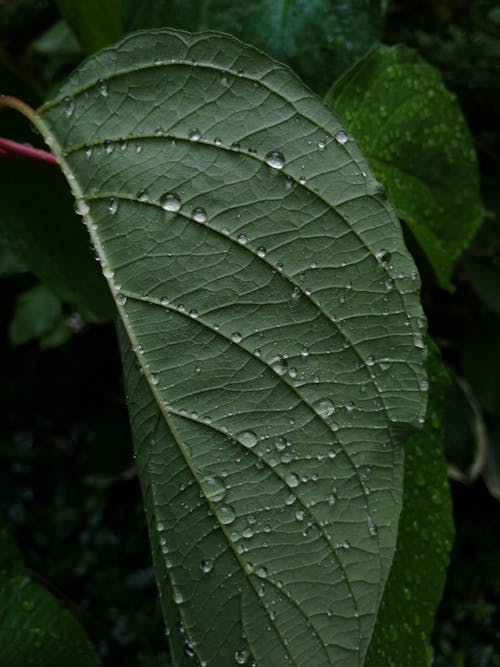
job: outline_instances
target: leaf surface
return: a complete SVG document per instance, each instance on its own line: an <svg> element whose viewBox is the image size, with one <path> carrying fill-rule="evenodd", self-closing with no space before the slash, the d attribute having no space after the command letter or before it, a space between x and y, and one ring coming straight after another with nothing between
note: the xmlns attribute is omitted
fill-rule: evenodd
<svg viewBox="0 0 500 667"><path fill-rule="evenodd" d="M373 193L373 178L355 143L328 109L285 67L228 36L211 33L195 35L166 30L134 35L86 62L63 87L58 98L41 108L38 124L64 170L95 245L122 319L121 337L131 420L158 581L175 663L229 664L359 665L365 656L394 549L401 501L403 468L402 431L425 411L423 320L414 265L402 242L401 229L386 201Z"/></svg>
<svg viewBox="0 0 500 667"><path fill-rule="evenodd" d="M380 39L383 21L384 3L379 0L353 0L347 3L340 0L280 0L255 0L251 2L235 2L231 0L171 0L167 3L162 0L121 0L123 19L128 31L147 28L158 28L167 26L190 31L215 30L226 32L255 46L281 61L290 65L313 90L323 94L335 79L341 75Z"/></svg>
<svg viewBox="0 0 500 667"><path fill-rule="evenodd" d="M411 434L405 444L405 467L403 501L396 552L382 601L366 662L366 667L377 667L388 664L405 665L430 665L432 657L431 636L435 614L443 591L454 533L451 501L443 443L444 422L448 399L449 379L441 361L437 347L427 339L429 355L427 365L430 384L428 407L425 424L422 430Z"/></svg>
<svg viewBox="0 0 500 667"><path fill-rule="evenodd" d="M426 255L441 286L450 289L454 263L466 248L481 225L484 215L479 186L477 159L466 122L453 94L446 88L438 70L427 63L414 51L404 46L377 46L335 83L326 98L333 111L341 118L360 143L376 176L386 187L389 199L398 214L407 224Z"/></svg>

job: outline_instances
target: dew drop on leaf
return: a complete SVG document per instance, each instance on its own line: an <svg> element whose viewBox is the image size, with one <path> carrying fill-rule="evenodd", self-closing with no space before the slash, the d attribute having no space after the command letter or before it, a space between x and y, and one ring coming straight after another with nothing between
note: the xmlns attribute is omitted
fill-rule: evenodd
<svg viewBox="0 0 500 667"><path fill-rule="evenodd" d="M300 481L298 476L294 473L290 473L286 475L285 480L285 481L289 487L294 488L298 486Z"/></svg>
<svg viewBox="0 0 500 667"><path fill-rule="evenodd" d="M253 448L257 443L258 439L255 433L251 431L246 431L238 435L238 439L241 444L248 448Z"/></svg>
<svg viewBox="0 0 500 667"><path fill-rule="evenodd" d="M118 201L115 197L111 197L109 198L108 207L108 211L109 211L111 215L115 215L118 209Z"/></svg>
<svg viewBox="0 0 500 667"><path fill-rule="evenodd" d="M83 216L88 214L90 209L86 201L82 198L79 198L75 200L74 205L74 210L77 215Z"/></svg>
<svg viewBox="0 0 500 667"><path fill-rule="evenodd" d="M217 514L219 519L221 523L225 525L229 525L233 523L236 517L234 509L229 505L223 505L217 509Z"/></svg>
<svg viewBox="0 0 500 667"><path fill-rule="evenodd" d="M189 139L193 141L199 141L201 137L201 133L199 129L194 129L189 132Z"/></svg>
<svg viewBox="0 0 500 667"><path fill-rule="evenodd" d="M107 97L109 94L109 88L107 83L104 79L100 79L99 82L99 91L100 93L103 97Z"/></svg>
<svg viewBox="0 0 500 667"><path fill-rule="evenodd" d="M174 192L165 192L160 198L160 205L164 210L172 212L177 212L181 207L181 201L178 195Z"/></svg>
<svg viewBox="0 0 500 667"><path fill-rule="evenodd" d="M192 215L193 218L196 222L203 223L207 220L207 216L206 212L203 208L199 207L198 207L193 210Z"/></svg>
<svg viewBox="0 0 500 667"><path fill-rule="evenodd" d="M278 375L283 376L287 374L288 368L288 363L286 359L280 355L276 355L270 362L271 367Z"/></svg>
<svg viewBox="0 0 500 667"><path fill-rule="evenodd" d="M213 566L213 561L211 560L202 560L200 564L200 568L203 573L207 574L212 570Z"/></svg>
<svg viewBox="0 0 500 667"><path fill-rule="evenodd" d="M336 133L335 138L337 142L341 144L345 144L349 140L349 136L348 135L344 130L341 130Z"/></svg>
<svg viewBox="0 0 500 667"><path fill-rule="evenodd" d="M282 169L285 163L285 159L282 153L278 151L271 151L266 155L265 160L268 165L274 169Z"/></svg>
<svg viewBox="0 0 500 667"><path fill-rule="evenodd" d="M315 411L323 417L328 418L335 414L335 407L332 400L329 398L325 398L316 402L314 405Z"/></svg>
<svg viewBox="0 0 500 667"><path fill-rule="evenodd" d="M64 101L64 104L66 117L71 117L74 111L75 106L74 101L70 96L66 96L63 101Z"/></svg>
<svg viewBox="0 0 500 667"><path fill-rule="evenodd" d="M244 649L239 649L241 650L236 651L234 656L235 658L235 662L240 665L246 664L248 662L250 655L248 650Z"/></svg>
<svg viewBox="0 0 500 667"><path fill-rule="evenodd" d="M225 486L223 481L218 477L208 477L203 480L205 484L203 484L205 495L207 499L216 502L220 502L225 497L227 490Z"/></svg>

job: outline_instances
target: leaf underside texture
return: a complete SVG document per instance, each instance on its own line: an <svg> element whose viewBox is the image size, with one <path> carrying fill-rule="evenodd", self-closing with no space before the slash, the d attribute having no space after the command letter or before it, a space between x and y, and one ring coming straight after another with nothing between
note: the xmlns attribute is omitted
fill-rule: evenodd
<svg viewBox="0 0 500 667"><path fill-rule="evenodd" d="M40 109L38 124L66 174L114 295L122 324L120 331L130 414L160 593L175 665L359 665L365 656L395 546L402 492L403 456L400 425L416 424L425 412L423 318L419 300L419 280L395 218L355 143L328 109L287 68L226 35L159 31L135 34L82 64L55 99Z"/></svg>

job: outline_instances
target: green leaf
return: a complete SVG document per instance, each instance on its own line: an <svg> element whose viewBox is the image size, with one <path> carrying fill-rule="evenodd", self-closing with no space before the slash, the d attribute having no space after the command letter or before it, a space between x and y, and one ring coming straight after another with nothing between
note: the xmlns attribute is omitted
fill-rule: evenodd
<svg viewBox="0 0 500 667"><path fill-rule="evenodd" d="M66 667L70 665L77 667L97 667L101 664L83 628L68 610L64 609L53 595L31 578L24 568L20 555L15 544L4 527L0 523L0 651L2 667Z"/></svg>
<svg viewBox="0 0 500 667"><path fill-rule="evenodd" d="M376 176L386 186L388 197L398 215L406 222L425 253L442 288L453 289L450 282L454 264L481 225L484 214L480 193L477 160L467 125L453 94L446 89L438 70L428 64L415 52L404 46L378 46L334 84L326 98L327 102L357 138Z"/></svg>
<svg viewBox="0 0 500 667"><path fill-rule="evenodd" d="M119 0L107 0L103 2L99 0L57 0L61 13L70 25L86 53L91 54L119 39L123 35L119 5Z"/></svg>
<svg viewBox="0 0 500 667"><path fill-rule="evenodd" d="M324 93L335 79L358 60L381 36L382 20L385 3L380 0L353 0L348 3L338 0L291 0L277 2L273 0L255 0L251 2L236 2L229 0L172 0L167 3L162 0L121 0L122 11L127 31L168 26L189 31L214 30L226 32L246 41L292 67L314 91Z"/></svg>
<svg viewBox="0 0 500 667"><path fill-rule="evenodd" d="M397 548L366 661L366 667L378 667L382 665L430 665L432 656L430 641L435 612L441 599L454 534L451 502L443 444L443 427L447 404L449 380L435 345L428 339L429 357L427 363L430 385L428 409L424 428L410 436L405 444L405 462L403 507L400 519Z"/></svg>
<svg viewBox="0 0 500 667"><path fill-rule="evenodd" d="M56 295L43 285L38 285L22 293L17 299L14 313L9 326L9 334L11 342L15 345L20 345L49 334L59 325L62 315L62 304Z"/></svg>
<svg viewBox="0 0 500 667"><path fill-rule="evenodd" d="M404 246L400 226L385 199L371 194L367 163L335 117L288 69L226 35L177 33L165 30L134 35L85 63L61 90L59 97L41 108L37 123L64 170L102 262L123 323L122 342L129 407L159 586L175 663L190 664L189 653L205 664L224 665L254 660L260 664L331 665L360 664L366 652L394 549L402 492L403 434L425 410L423 320L416 269Z"/></svg>
<svg viewBox="0 0 500 667"><path fill-rule="evenodd" d="M45 163L0 157L0 235L3 245L14 255L62 300L74 304L86 320L97 321L109 320L114 315L114 306L90 248L86 231L73 211L73 203L63 176L59 169ZM24 119L10 110L3 110L0 114L0 135L19 141L36 142L38 138L30 130ZM9 71L0 68L0 89L29 101L32 95L31 90L20 84Z"/></svg>

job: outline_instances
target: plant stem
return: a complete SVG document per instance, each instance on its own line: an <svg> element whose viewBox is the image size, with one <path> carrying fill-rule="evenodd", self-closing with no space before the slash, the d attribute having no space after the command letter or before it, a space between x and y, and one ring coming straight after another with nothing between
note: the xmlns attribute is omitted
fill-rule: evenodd
<svg viewBox="0 0 500 667"><path fill-rule="evenodd" d="M32 159L47 162L51 164L58 164L55 156L49 151L36 148L28 144L21 143L8 139L0 137L0 156L11 157L18 157ZM0 94L0 111L4 108L10 108L17 111L26 117L33 125L37 126L37 115L35 110L31 107L17 98L7 95Z"/></svg>
<svg viewBox="0 0 500 667"><path fill-rule="evenodd" d="M0 137L0 155L7 157L16 157L32 159L46 162L57 165L57 161L55 157L51 152L36 148L28 144L24 144Z"/></svg>
<svg viewBox="0 0 500 667"><path fill-rule="evenodd" d="M3 108L11 108L18 111L26 117L33 123L36 116L36 111L31 107L17 98L9 95L0 94L0 110Z"/></svg>

